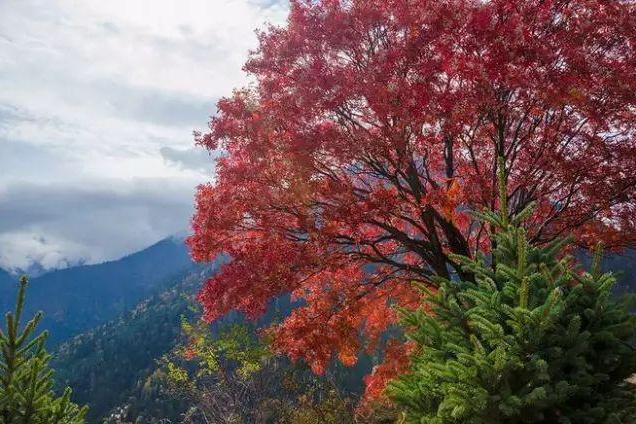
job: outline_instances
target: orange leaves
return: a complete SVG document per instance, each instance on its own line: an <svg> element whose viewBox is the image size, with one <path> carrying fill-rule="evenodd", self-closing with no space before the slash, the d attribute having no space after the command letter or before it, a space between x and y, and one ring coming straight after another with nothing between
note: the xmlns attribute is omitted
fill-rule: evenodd
<svg viewBox="0 0 636 424"><path fill-rule="evenodd" d="M440 209L444 217L448 220L452 222L457 214L457 208L461 203L462 197L461 199L462 192L460 184L457 179L452 179L448 185L448 186L442 193L439 200Z"/></svg>
<svg viewBox="0 0 636 424"><path fill-rule="evenodd" d="M341 348L338 352L338 358L341 363L346 366L351 366L356 365L358 352L354 348L354 346L346 346Z"/></svg>
<svg viewBox="0 0 636 424"><path fill-rule="evenodd" d="M339 359L346 365L354 365L361 345L359 330L361 316L358 312L360 307L357 298L360 292L358 286L364 275L358 267L350 266L335 270L327 270L323 273L307 279L302 288L296 291L296 297L303 299L306 306L298 307L281 325L274 329L276 348L288 354L294 359L302 359L309 363L314 370L322 372L332 358L332 352L336 352Z"/></svg>
<svg viewBox="0 0 636 424"><path fill-rule="evenodd" d="M196 356L196 352L195 349L189 346L184 350L183 355L184 359L188 360L189 361L193 360Z"/></svg>
<svg viewBox="0 0 636 424"><path fill-rule="evenodd" d="M389 284L384 288L372 291L365 285L372 285L358 267L344 266L340 269L328 271L306 280L306 284L295 292L296 298L303 300L303 305L295 309L290 316L279 325L271 329L274 339L274 346L280 352L288 355L295 360L301 359L308 363L314 371L322 373L331 361L336 358L345 365L352 366L357 362L359 353L363 350L374 351L380 338L389 327L397 322L397 314L389 303L413 304L412 300L417 296L409 285Z"/></svg>

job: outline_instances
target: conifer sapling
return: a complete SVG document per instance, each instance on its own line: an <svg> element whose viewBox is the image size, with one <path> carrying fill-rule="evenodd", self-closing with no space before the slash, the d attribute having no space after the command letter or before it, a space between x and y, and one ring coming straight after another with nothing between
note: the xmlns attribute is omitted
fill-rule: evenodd
<svg viewBox="0 0 636 424"><path fill-rule="evenodd" d="M35 337L31 337L42 317L42 313L38 313L21 328L21 321L28 281L26 277L21 277L15 311L6 314L6 328L0 328L0 424L82 424L87 408L81 408L71 402L71 391L68 387L60 397L56 397L52 390L53 382L53 371L48 367L50 356L45 349L45 342L48 335L46 330Z"/></svg>
<svg viewBox="0 0 636 424"><path fill-rule="evenodd" d="M597 250L591 271L584 272L573 264L573 259L562 253L567 240L556 241L544 246L529 245L523 223L531 213L530 207L510 219L507 212L503 165L500 160L500 211L474 214L493 227L495 246L491 255L478 254L475 259L455 256L469 274L475 275L473 281L438 278L439 289L434 293L423 287L425 306L417 311L402 311L409 338L417 345L409 371L392 382L386 392L404 411L404 423L636 423L636 398L634 386L625 379L636 372L636 354L632 346L636 330L634 317L630 316L627 300L615 301L611 294L614 276L600 272L601 248Z"/></svg>

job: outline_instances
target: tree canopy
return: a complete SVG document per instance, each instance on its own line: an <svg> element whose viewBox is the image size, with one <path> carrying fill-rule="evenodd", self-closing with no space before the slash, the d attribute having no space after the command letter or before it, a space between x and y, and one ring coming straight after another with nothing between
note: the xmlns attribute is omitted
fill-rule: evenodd
<svg viewBox="0 0 636 424"><path fill-rule="evenodd" d="M633 1L576 0L294 0L286 26L271 27L259 33L259 45L244 67L256 83L221 100L208 132L196 134L197 143L225 153L218 162L216 180L199 187L190 245L194 258L204 262L225 251L233 260L203 286L199 296L209 321L235 308L257 317L273 297L289 292L302 301L290 316L272 330L276 348L295 359L304 359L319 373L334 356L347 365L355 362L359 349L376 349L384 331L399 320L392 305L415 308L419 297L410 282L415 280L434 289L436 276L472 281L475 277L459 265L454 254L472 258L477 250L491 250L491 228L464 212L497 208L496 157L505 161L506 198L512 215L534 202L537 206L525 225L530 242L542 245L571 232L581 246L600 239L610 247L621 247L636 241L636 150L636 6ZM405 344L390 342L384 365L377 367L368 387L378 388L385 379L404 367Z"/></svg>

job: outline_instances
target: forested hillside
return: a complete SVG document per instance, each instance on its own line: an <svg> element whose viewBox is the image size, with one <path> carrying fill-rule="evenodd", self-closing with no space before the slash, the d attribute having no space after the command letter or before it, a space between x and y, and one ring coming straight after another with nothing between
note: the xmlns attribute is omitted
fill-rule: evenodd
<svg viewBox="0 0 636 424"><path fill-rule="evenodd" d="M73 387L73 401L90 406L87 418L88 422L99 422L118 408L124 408L127 414L142 422L155 422L162 418L178 419L190 405L187 400L164 393L162 382L157 380L157 372L162 373L159 360L184 341L181 332L182 317L195 322L200 316L194 296L204 280L218 269L220 260L213 264L197 267L171 279L166 290L145 300L113 321L77 336L62 344L54 354L52 365L56 372L56 382L59 388L66 386ZM362 390L362 377L372 367L373 357L365 355L356 367L347 369L335 362L331 370L338 387L345 392L359 395ZM289 315L293 306L288 296L283 296L271 303L266 314L254 323L251 328L262 328ZM234 311L208 328L214 338L220 329L233 324L244 322L244 316ZM286 368L290 365L284 361L277 366Z"/></svg>
<svg viewBox="0 0 636 424"><path fill-rule="evenodd" d="M90 404L88 419L96 422L114 407L125 402L144 401L128 399L136 393L137 385L143 383L156 367L155 361L175 346L178 340L180 329L179 325L181 316L192 316L192 295L208 271L201 266L197 269L172 278L170 288L142 302L133 309L115 320L74 338L61 345L55 354L53 362L59 388L70 384L74 389L74 400L82 404ZM163 404L163 411L169 414L171 408Z"/></svg>

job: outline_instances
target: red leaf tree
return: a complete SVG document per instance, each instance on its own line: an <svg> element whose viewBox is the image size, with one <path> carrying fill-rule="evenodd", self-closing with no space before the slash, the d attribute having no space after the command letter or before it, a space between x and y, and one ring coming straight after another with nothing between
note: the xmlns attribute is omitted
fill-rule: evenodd
<svg viewBox="0 0 636 424"><path fill-rule="evenodd" d="M220 101L208 133L195 135L200 145L224 151L214 182L199 187L190 247L195 260L206 261L225 251L234 259L203 286L199 298L210 321L235 308L255 318L274 297L288 292L304 302L274 330L276 346L294 359L305 359L319 373L334 356L347 365L354 363L361 349L376 349L381 335L397 319L392 304L408 306L418 302L409 282L414 280L429 284L431 275L462 274L448 254L473 255L476 249L489 249L489 230L470 219L465 211L496 207L496 157L504 157L511 213L535 201L538 209L527 226L533 241L539 243L573 232L581 246L600 239L617 249L636 241L636 6L632 0L293 0L287 25L259 33L259 46L244 67L256 83ZM385 363L373 373L383 380L399 370L405 347L391 342ZM382 382L368 381L373 393L381 392Z"/></svg>

